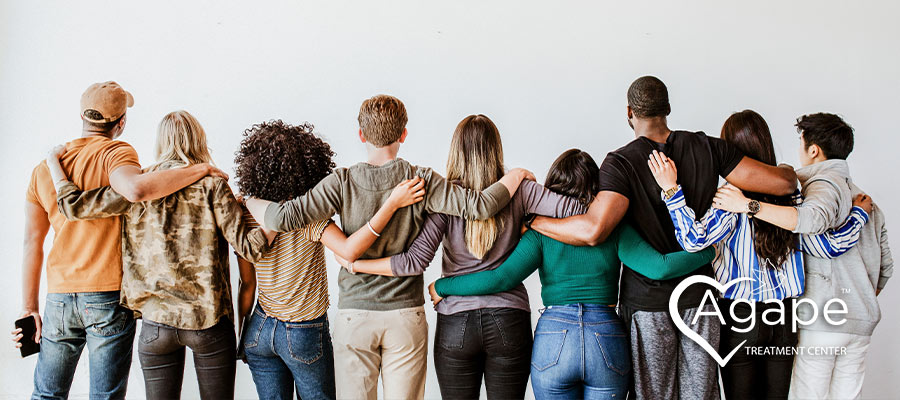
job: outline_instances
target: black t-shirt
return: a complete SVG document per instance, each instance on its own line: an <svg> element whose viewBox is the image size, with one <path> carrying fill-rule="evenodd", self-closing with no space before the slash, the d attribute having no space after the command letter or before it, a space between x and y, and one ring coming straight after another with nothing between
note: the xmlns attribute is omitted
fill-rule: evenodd
<svg viewBox="0 0 900 400"><path fill-rule="evenodd" d="M652 150L659 150L676 163L678 182L682 187L688 206L694 210L698 217L703 215L710 207L718 186L719 176L725 177L737 166L743 156L737 149L718 138L709 137L701 132L672 131L664 144L654 142L644 137L639 137L623 147L608 154L600 169L600 190L616 192L628 197L630 205L623 221L630 223L657 251L665 253L683 250L676 239L674 227L658 186L647 163ZM713 272L710 264L706 264L688 275L664 281L652 280L628 268L623 268L621 280L620 302L638 310L655 311L667 310L670 295L679 282L688 276L700 274L710 276ZM699 306L706 285L696 284L687 289L680 298L679 306L683 308Z"/></svg>

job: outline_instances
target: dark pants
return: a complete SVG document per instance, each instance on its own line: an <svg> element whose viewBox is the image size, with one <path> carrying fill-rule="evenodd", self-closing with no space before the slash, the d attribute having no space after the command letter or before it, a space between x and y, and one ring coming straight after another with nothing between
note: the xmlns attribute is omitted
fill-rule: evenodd
<svg viewBox="0 0 900 400"><path fill-rule="evenodd" d="M185 362L185 347L190 347L193 353L201 399L232 399L234 395L234 385L236 365L236 341L233 322L225 318L214 326L203 330L183 330L143 319L138 351L145 382L147 399L176 399L180 398Z"/></svg>
<svg viewBox="0 0 900 400"><path fill-rule="evenodd" d="M286 322L267 316L258 304L252 314L244 339L246 358L254 380L259 398L266 400L291 400L296 387L297 398L309 400L318 399L332 399L336 398L334 355L327 314L313 320L301 322Z"/></svg>
<svg viewBox="0 0 900 400"><path fill-rule="evenodd" d="M759 302L755 304L755 323L753 328L744 333L736 332L731 328L744 330L750 325L750 321L744 322L735 321L731 315L731 305L735 306L734 312L738 319L746 320L753 311L747 303L721 299L718 304L726 322L721 331L721 350L729 351L746 340L744 349L737 351L731 360L721 370L725 396L727 400L742 399L786 399L789 391L794 357L791 351L779 355L773 354L768 355L750 354L747 347L777 348L789 350L797 345L798 335L790 329L794 320L793 309L793 299L787 299L782 302L784 309L784 324L770 325L762 321L762 314L767 310L780 307L776 304ZM769 320L775 320L778 314L770 312Z"/></svg>
<svg viewBox="0 0 900 400"><path fill-rule="evenodd" d="M719 400L720 392L718 381L718 364L701 346L685 335L676 327L668 311L645 311L633 309L621 303L619 309L629 333L632 359L633 380L632 397L638 400L674 399ZM718 351L719 346L721 323L718 318L708 314L698 319L697 324L691 324L700 309L696 307L680 310L682 321ZM713 313L715 304L706 304L702 312Z"/></svg>
<svg viewBox="0 0 900 400"><path fill-rule="evenodd" d="M512 308L492 308L467 311L447 315L438 314L434 348L434 361L442 398L447 399L477 399L480 395L482 376L485 382L488 399L522 399L525 395L530 370L532 339L530 312Z"/></svg>

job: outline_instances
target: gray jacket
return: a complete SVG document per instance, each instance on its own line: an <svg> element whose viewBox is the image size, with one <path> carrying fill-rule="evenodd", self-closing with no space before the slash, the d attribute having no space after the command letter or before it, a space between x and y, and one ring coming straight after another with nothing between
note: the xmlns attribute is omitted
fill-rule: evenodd
<svg viewBox="0 0 900 400"><path fill-rule="evenodd" d="M871 336L882 316L875 292L884 287L893 270L893 263L888 243L888 239L884 216L879 207L875 204L868 223L863 228L858 245L835 259L827 259L804 255L806 277L804 297L814 301L818 310L816 321L807 326L799 325L804 329ZM828 160L796 170L805 200L798 208L798 221L795 233L818 234L841 225L852 207L852 197L863 192L851 180L846 160ZM846 319L845 324L831 325L823 316L824 305L831 299L842 299L847 305L847 315L833 315L832 320ZM810 320L815 311L812 306L804 303L797 309L797 317L803 320ZM838 310L838 305L830 305L829 310Z"/></svg>

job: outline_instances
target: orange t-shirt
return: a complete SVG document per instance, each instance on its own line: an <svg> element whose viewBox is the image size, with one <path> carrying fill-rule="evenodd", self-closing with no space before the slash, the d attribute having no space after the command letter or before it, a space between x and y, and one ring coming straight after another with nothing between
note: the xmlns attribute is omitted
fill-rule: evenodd
<svg viewBox="0 0 900 400"><path fill-rule="evenodd" d="M122 231L120 217L81 221L68 221L58 211L55 186L44 161L34 168L25 198L44 209L54 230L53 244L46 261L48 291L52 293L70 293L120 290L122 273L121 239ZM88 190L109 185L109 174L118 167L131 165L140 168L137 153L129 144L104 137L84 137L69 142L60 162L69 180L83 190Z"/></svg>

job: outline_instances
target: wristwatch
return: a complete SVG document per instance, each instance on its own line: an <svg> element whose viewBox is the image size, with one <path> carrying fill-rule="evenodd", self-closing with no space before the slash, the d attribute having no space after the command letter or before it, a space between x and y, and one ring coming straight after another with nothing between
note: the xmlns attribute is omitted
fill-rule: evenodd
<svg viewBox="0 0 900 400"><path fill-rule="evenodd" d="M748 203L748 215L751 217L755 216L760 210L760 205L759 201L755 200L750 200Z"/></svg>
<svg viewBox="0 0 900 400"><path fill-rule="evenodd" d="M524 222L524 226L528 229L532 229L531 225L537 216L537 214L530 214L525 218Z"/></svg>
<svg viewBox="0 0 900 400"><path fill-rule="evenodd" d="M676 184L676 186L664 191L665 200L668 200L672 198L677 192L677 190L678 186Z"/></svg>

